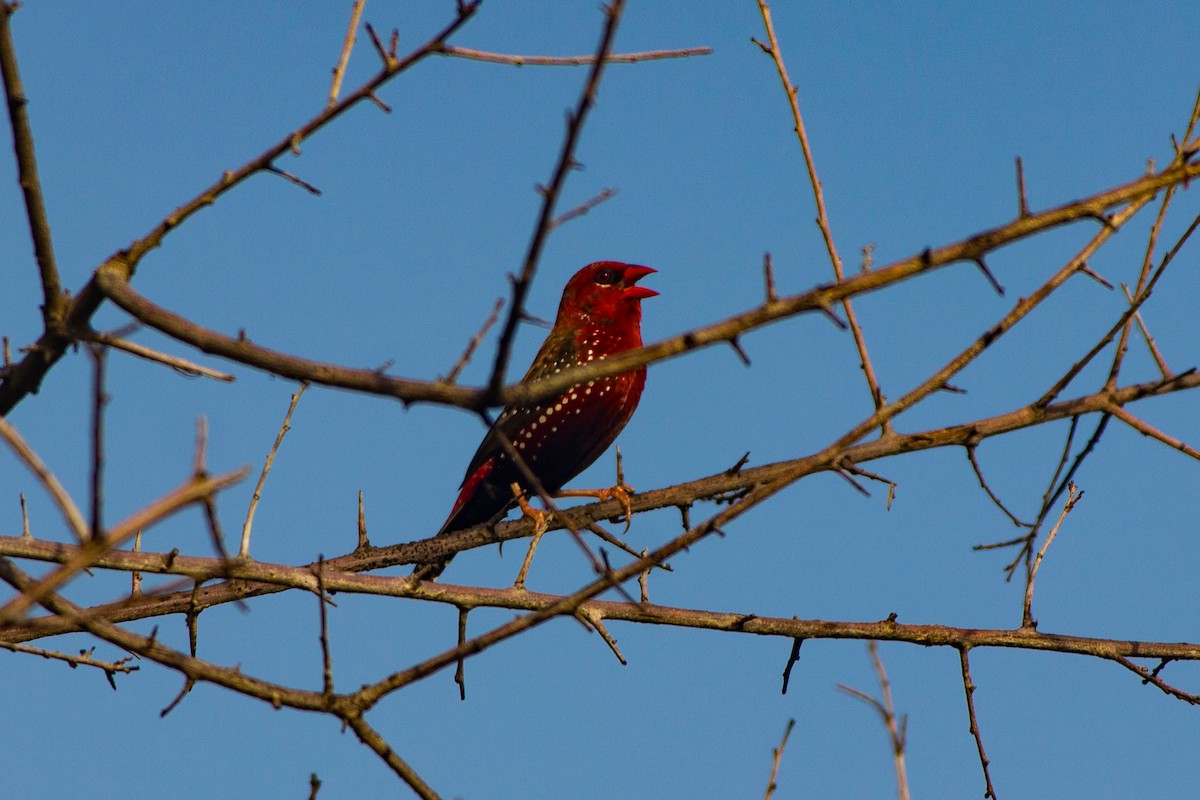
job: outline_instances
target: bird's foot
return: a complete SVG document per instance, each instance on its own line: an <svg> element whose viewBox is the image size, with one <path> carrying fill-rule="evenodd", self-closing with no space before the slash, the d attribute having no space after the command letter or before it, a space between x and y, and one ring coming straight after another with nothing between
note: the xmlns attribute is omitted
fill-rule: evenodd
<svg viewBox="0 0 1200 800"><path fill-rule="evenodd" d="M534 532L535 536L539 536L544 533L548 525L549 517L548 513L529 504L520 488L518 484L514 482L511 487L519 508L522 511L523 517L528 518L534 522Z"/></svg>
<svg viewBox="0 0 1200 800"><path fill-rule="evenodd" d="M524 590L527 573L540 540L548 525L548 515L545 511L535 508L527 502L517 483L513 483L511 487L523 516L531 519L534 523L534 532L530 546L513 586L517 589Z"/></svg>
<svg viewBox="0 0 1200 800"><path fill-rule="evenodd" d="M599 489L562 490L555 496L560 497L590 497L602 502L613 499L617 500L622 506L625 523L625 533L629 530L632 518L631 496L636 493L635 489L621 481L615 486Z"/></svg>

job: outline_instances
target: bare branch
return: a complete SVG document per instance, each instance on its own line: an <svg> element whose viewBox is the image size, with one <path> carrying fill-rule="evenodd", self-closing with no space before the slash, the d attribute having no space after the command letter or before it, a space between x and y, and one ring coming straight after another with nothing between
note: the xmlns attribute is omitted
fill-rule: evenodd
<svg viewBox="0 0 1200 800"><path fill-rule="evenodd" d="M126 519L110 530L107 535L89 538L73 552L70 558L64 561L61 567L40 580L35 585L0 608L0 625L8 624L20 618L31 606L40 602L79 572L92 564L107 551L118 546L128 538L170 516L186 506L245 478L248 470L244 469L211 478L193 477L176 489Z"/></svg>
<svg viewBox="0 0 1200 800"><path fill-rule="evenodd" d="M792 730L795 724L795 719L789 719L779 746L772 750L772 766L769 777L768 786L764 795L764 800L770 800L774 792L777 787L776 780L781 759Z"/></svg>
<svg viewBox="0 0 1200 800"><path fill-rule="evenodd" d="M969 647L959 647L961 670L969 717L969 729L975 741L980 762L985 780L985 799L998 800L991 780L989 768L990 761L986 755L976 715L974 700L974 694L976 687L971 680L968 655Z"/></svg>
<svg viewBox="0 0 1200 800"><path fill-rule="evenodd" d="M191 216L213 204L219 197L259 172L269 171L281 155L297 152L299 144L360 102L377 100L374 92L383 84L435 52L475 14L479 2L459 3L455 18L421 46L402 59L392 59L373 77L337 104L328 107L237 170L225 172L217 181L177 208L148 233L108 259L86 285L58 313L64 322L46 331L30 349L25 358L11 369L0 384L0 415L6 414L28 394L36 391L43 377L63 355L73 339L69 331L83 329L106 297L98 285L98 273L107 267L126 281L132 278L143 257L161 244L166 236ZM0 49L4 49L9 14L5 12L1 24Z"/></svg>
<svg viewBox="0 0 1200 800"><path fill-rule="evenodd" d="M0 416L0 438L4 439L17 456L34 474L58 507L68 527L74 535L77 541L82 542L89 538L90 529L74 502L58 480L18 432L4 417Z"/></svg>
<svg viewBox="0 0 1200 800"><path fill-rule="evenodd" d="M772 58L788 99L797 135L802 151L817 209L817 224L821 232L837 282L844 281L843 263L835 245L825 206L823 187L817 173L805 127L798 103L798 89L790 80L775 32L769 7L765 0L757 0L769 44L758 43L761 49ZM884 398L878 383L861 328L849 298L845 297L840 300L860 358L860 362L874 406L877 411L884 405ZM886 435L891 431L890 418L884 417L881 422L881 435ZM768 303L773 292L768 288Z"/></svg>
<svg viewBox="0 0 1200 800"><path fill-rule="evenodd" d="M492 310L477 333L472 338L461 356L442 381L451 384L455 383L459 374L467 365L488 331L495 323L504 304L504 298L497 298Z"/></svg>
<svg viewBox="0 0 1200 800"><path fill-rule="evenodd" d="M585 122L594 103L606 62L614 43L616 31L624 9L624 0L614 0L611 6L604 7L606 22L596 55L575 108L568 116L566 132L558 160L551 179L544 189L541 207L520 275L514 280L508 316L503 327L487 391L489 396L497 397L502 390L517 326L523 316L525 299L535 274L545 241L551 230L556 205L568 173L576 164L575 153Z"/></svg>
<svg viewBox="0 0 1200 800"><path fill-rule="evenodd" d="M581 66L597 64L597 55L561 56L538 56L492 53L474 49L450 45L445 45L440 51L442 55L480 61L517 66ZM634 53L618 53L605 55L604 60L608 63L630 63L708 55L713 51L710 47L694 47L681 49L659 50Z"/></svg>
<svg viewBox="0 0 1200 800"><path fill-rule="evenodd" d="M898 795L901 800L909 800L910 792L907 777L905 755L907 717L897 718L890 690L890 683L882 661L878 653L878 644L874 641L868 641L868 650L879 682L882 700L878 700L864 692L838 683L838 689L868 704L879 713L889 735L897 781Z"/></svg>
<svg viewBox="0 0 1200 800"><path fill-rule="evenodd" d="M284 438L290 429L290 420L299 400L310 384L302 383L298 390L291 395L289 406L273 444L266 458L261 472L250 501L242 531L238 557L244 559L249 557L249 550L251 531L255 514L264 485L275 458Z"/></svg>
<svg viewBox="0 0 1200 800"><path fill-rule="evenodd" d="M225 382L235 382L235 376L177 357L158 352L142 345L121 338L98 332L90 332L81 336L85 340L115 348L146 359L169 366L187 376L202 376Z"/></svg>
<svg viewBox="0 0 1200 800"><path fill-rule="evenodd" d="M26 108L28 103L20 76L10 22L12 10L6 6L0 13L0 76L3 80L17 164L18 182L21 187L43 291L42 311L46 334L57 333L65 319L68 301L62 289L54 252L50 226L37 167L34 139Z"/></svg>
<svg viewBox="0 0 1200 800"><path fill-rule="evenodd" d="M1034 589L1034 584L1038 570L1049 547L1056 536L1067 516L1085 493L1077 490L1075 483L1070 483L1068 487L1069 495L1057 521L1048 534L1032 565L1026 584L1024 596L1022 618L1022 627L1037 628L1037 622L1032 618L1031 607Z"/></svg>
<svg viewBox="0 0 1200 800"><path fill-rule="evenodd" d="M0 648L15 652L38 656L46 659L63 661L73 668L80 666L94 667L103 671L107 680L114 690L116 689L114 675L118 673L129 673L140 670L138 666L130 666L128 657L112 662L103 661L93 658L94 648L81 651L78 655L74 655L17 643L11 643L0 641Z"/></svg>
<svg viewBox="0 0 1200 800"><path fill-rule="evenodd" d="M336 104L350 55L355 43L357 29L361 19L365 0L354 0L348 27L338 62L333 69L331 86L329 94L328 106L332 106Z"/></svg>

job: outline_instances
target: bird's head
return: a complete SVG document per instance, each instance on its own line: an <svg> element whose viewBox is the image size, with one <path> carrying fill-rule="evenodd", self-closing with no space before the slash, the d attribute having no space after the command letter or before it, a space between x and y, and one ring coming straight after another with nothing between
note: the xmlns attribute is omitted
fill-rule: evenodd
<svg viewBox="0 0 1200 800"><path fill-rule="evenodd" d="M641 316L640 300L659 295L654 290L636 285L639 280L657 271L649 267L609 261L591 263L575 274L566 285L560 305L556 324L586 320L596 324L605 325L625 323L638 324Z"/></svg>

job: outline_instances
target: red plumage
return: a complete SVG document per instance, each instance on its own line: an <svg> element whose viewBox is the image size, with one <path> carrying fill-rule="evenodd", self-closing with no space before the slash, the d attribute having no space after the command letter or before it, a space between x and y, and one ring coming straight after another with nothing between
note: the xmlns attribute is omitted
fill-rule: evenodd
<svg viewBox="0 0 1200 800"><path fill-rule="evenodd" d="M438 535L488 522L515 506L511 483L525 484L520 472L504 450L498 431L508 437L547 492L552 494L594 462L609 447L634 413L645 385L646 368L641 366L633 371L576 385L559 395L528 406L507 406L479 447L468 468L459 495ZM656 271L652 268L615 262L595 262L576 273L566 285L554 325L521 382L532 382L569 368L641 346L641 300L658 295L656 291L635 285L638 280Z"/></svg>

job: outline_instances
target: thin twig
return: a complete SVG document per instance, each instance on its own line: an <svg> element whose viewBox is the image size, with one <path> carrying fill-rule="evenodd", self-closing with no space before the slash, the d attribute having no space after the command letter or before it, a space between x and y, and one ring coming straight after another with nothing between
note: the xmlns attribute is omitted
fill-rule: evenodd
<svg viewBox="0 0 1200 800"><path fill-rule="evenodd" d="M278 176L316 196L320 196L323 193L317 187L294 174L271 164L264 167L264 171Z"/></svg>
<svg viewBox="0 0 1200 800"><path fill-rule="evenodd" d="M0 438L4 439L17 456L34 474L58 507L66 523L78 542L84 542L89 538L90 528L76 505L56 477L46 466L14 427L4 417L0 415Z"/></svg>
<svg viewBox="0 0 1200 800"><path fill-rule="evenodd" d="M611 188L604 188L600 193L581 204L567 211L553 219L549 226L551 230L555 229L563 224L584 215L597 206L616 195L616 190Z"/></svg>
<svg viewBox="0 0 1200 800"><path fill-rule="evenodd" d="M1022 628L1037 628L1037 622L1032 618L1031 607L1036 576L1046 552L1060 529L1067 516L1085 493L1077 490L1075 483L1070 483L1068 487L1068 498L1057 521L1048 534L1042 546L1034 560L1026 584L1023 603Z"/></svg>
<svg viewBox="0 0 1200 800"><path fill-rule="evenodd" d="M1114 405L1109 409L1113 415L1143 435L1153 438L1195 459L1200 459L1200 451L1188 445L1180 439L1171 436L1150 425L1132 414L1122 407Z"/></svg>
<svg viewBox="0 0 1200 800"><path fill-rule="evenodd" d="M131 583L130 598L137 598L142 596L142 573L138 570L131 571ZM138 531L135 535L132 552L141 552L141 544L142 532Z"/></svg>
<svg viewBox="0 0 1200 800"><path fill-rule="evenodd" d="M1164 378L1170 378L1174 374L1168 366L1158 347L1154 338L1149 332L1139 308L1134 314L1134 318L1155 362ZM1127 284L1122 283L1121 287L1127 301L1133 307L1134 301Z"/></svg>
<svg viewBox="0 0 1200 800"><path fill-rule="evenodd" d="M772 765L767 788L764 796L764 800L770 800L777 786L776 780L782 756L787 743L795 724L795 719L789 719L787 724L779 746L772 749Z"/></svg>
<svg viewBox="0 0 1200 800"><path fill-rule="evenodd" d="M290 420L300 398L308 387L309 383L302 383L298 390L291 395L290 402L285 417L272 446L266 458L261 472L250 501L242 531L240 547L238 553L238 558L244 559L249 557L249 551L251 531L256 510L266 480L276 455L284 438L290 429Z"/></svg>
<svg viewBox="0 0 1200 800"><path fill-rule="evenodd" d="M1151 684L1158 688L1166 694L1181 700L1191 705L1200 705L1200 695L1182 691L1163 680L1158 674L1159 670L1150 671L1122 656L1115 656L1112 660L1141 677L1144 684Z"/></svg>
<svg viewBox="0 0 1200 800"><path fill-rule="evenodd" d="M868 642L868 651L874 667L880 687L882 700L877 699L861 691L839 683L838 689L868 704L880 714L889 735L897 781L898 796L900 800L909 800L910 794L905 761L907 716L897 718L890 689L890 682L879 654L877 642L873 640Z"/></svg>
<svg viewBox="0 0 1200 800"><path fill-rule="evenodd" d="M318 564L315 572L317 583L317 593L319 609L319 641L322 657L322 677L323 693L327 696L332 696L334 692L334 686L331 654L328 633L327 607L326 609L327 597L324 581L324 559L322 555L318 560Z"/></svg>
<svg viewBox="0 0 1200 800"><path fill-rule="evenodd" d="M969 730L973 737L975 742L985 782L985 799L998 800L990 776L989 766L990 762L985 752L977 719L974 701L974 694L976 687L971 680L968 656L969 647L960 647L959 651L962 680L966 698L969 718Z"/></svg>
<svg viewBox="0 0 1200 800"><path fill-rule="evenodd" d="M834 241L826 209L822 184L818 176L803 118L798 105L798 90L789 77L775 32L769 6L764 0L757 0L768 41L766 45L755 40L759 47L772 58L787 97L810 181L817 210L817 220L837 282L841 283L844 279L843 263ZM842 298L841 303L860 358L860 365L867 383L875 410L881 409L885 401L866 347L865 338L849 298ZM890 419L884 418L881 422L881 435L888 435L892 429Z"/></svg>
<svg viewBox="0 0 1200 800"><path fill-rule="evenodd" d="M488 331L495 323L504 304L504 297L496 300L492 310L477 333L473 336L462 354L446 376L440 380L453 385L462 371L467 365Z"/></svg>
<svg viewBox="0 0 1200 800"><path fill-rule="evenodd" d="M328 105L332 106L336 104L350 55L354 46L357 30L366 0L354 0L348 27L338 62L333 70Z"/></svg>
<svg viewBox="0 0 1200 800"><path fill-rule="evenodd" d="M14 598L0 609L0 625L11 623L76 574L89 566L110 549L118 547L127 539L208 495L244 479L247 470L244 469L211 478L191 478L158 500L138 511L114 527L104 536L87 538L59 568L41 579L28 591ZM5 421L0 417L0 433L4 430Z"/></svg>
<svg viewBox="0 0 1200 800"><path fill-rule="evenodd" d="M1153 254L1163 219L1174 197L1176 186L1170 186L1165 193L1158 214L1149 234L1146 251L1136 287L1134 291L1134 296L1141 296L1149 273ZM1116 384L1126 351L1131 324L1128 320L1121 331L1105 387L1111 389ZM1198 91L1183 139L1188 142L1200 119L1200 93ZM1173 163L1185 163L1190 156L1180 149L1176 153Z"/></svg>
<svg viewBox="0 0 1200 800"><path fill-rule="evenodd" d="M536 56L494 53L451 45L446 45L441 48L441 55L480 61L518 66L583 66L597 64L596 54L573 56ZM651 51L632 53L608 54L603 57L606 63L627 63L708 55L713 51L710 47L694 47L690 48Z"/></svg>
<svg viewBox="0 0 1200 800"><path fill-rule="evenodd" d="M94 331L80 335L83 339L127 352L145 359L166 365L185 375L192 376L202 376L225 382L235 382L235 376L174 356L162 353L125 339Z"/></svg>
<svg viewBox="0 0 1200 800"><path fill-rule="evenodd" d="M104 409L108 401L105 391L106 351L100 345L89 345L88 350L93 362L93 387L92 400L90 496L91 500L91 538L101 537L103 530L102 514L103 506L104 431Z"/></svg>
<svg viewBox="0 0 1200 800"><path fill-rule="evenodd" d="M507 318L503 327L491 375L488 384L488 394L497 397L503 387L517 327L524 313L524 302L535 274L543 247L552 227L557 202L569 171L576 166L575 152L587 117L595 102L599 86L624 8L624 0L614 0L610 6L604 7L605 25L597 51L575 109L568 114L565 137L551 180L542 190L542 203L520 275L512 282L512 297Z"/></svg>
<svg viewBox="0 0 1200 800"><path fill-rule="evenodd" d="M968 444L965 448L969 461L980 485L995 506L1005 514L1015 526L1029 528L1033 526L1022 521L1012 513L992 490L984 477L976 456L976 444Z"/></svg>
<svg viewBox="0 0 1200 800"><path fill-rule="evenodd" d="M104 672L112 688L116 689L115 682L113 676L118 673L129 673L140 670L138 666L131 666L127 663L132 659L128 657L112 662L103 661L93 658L94 648L82 651L77 655L69 654L18 643L11 643L0 641L0 648L15 652L38 656L48 659L66 662L73 668L80 666L86 666L98 668Z"/></svg>
<svg viewBox="0 0 1200 800"><path fill-rule="evenodd" d="M377 733L360 715L349 715L342 717L347 726L351 728L362 742L379 755L394 773L399 777L423 800L440 800L439 796L420 776L414 769L395 752L382 736Z"/></svg>

